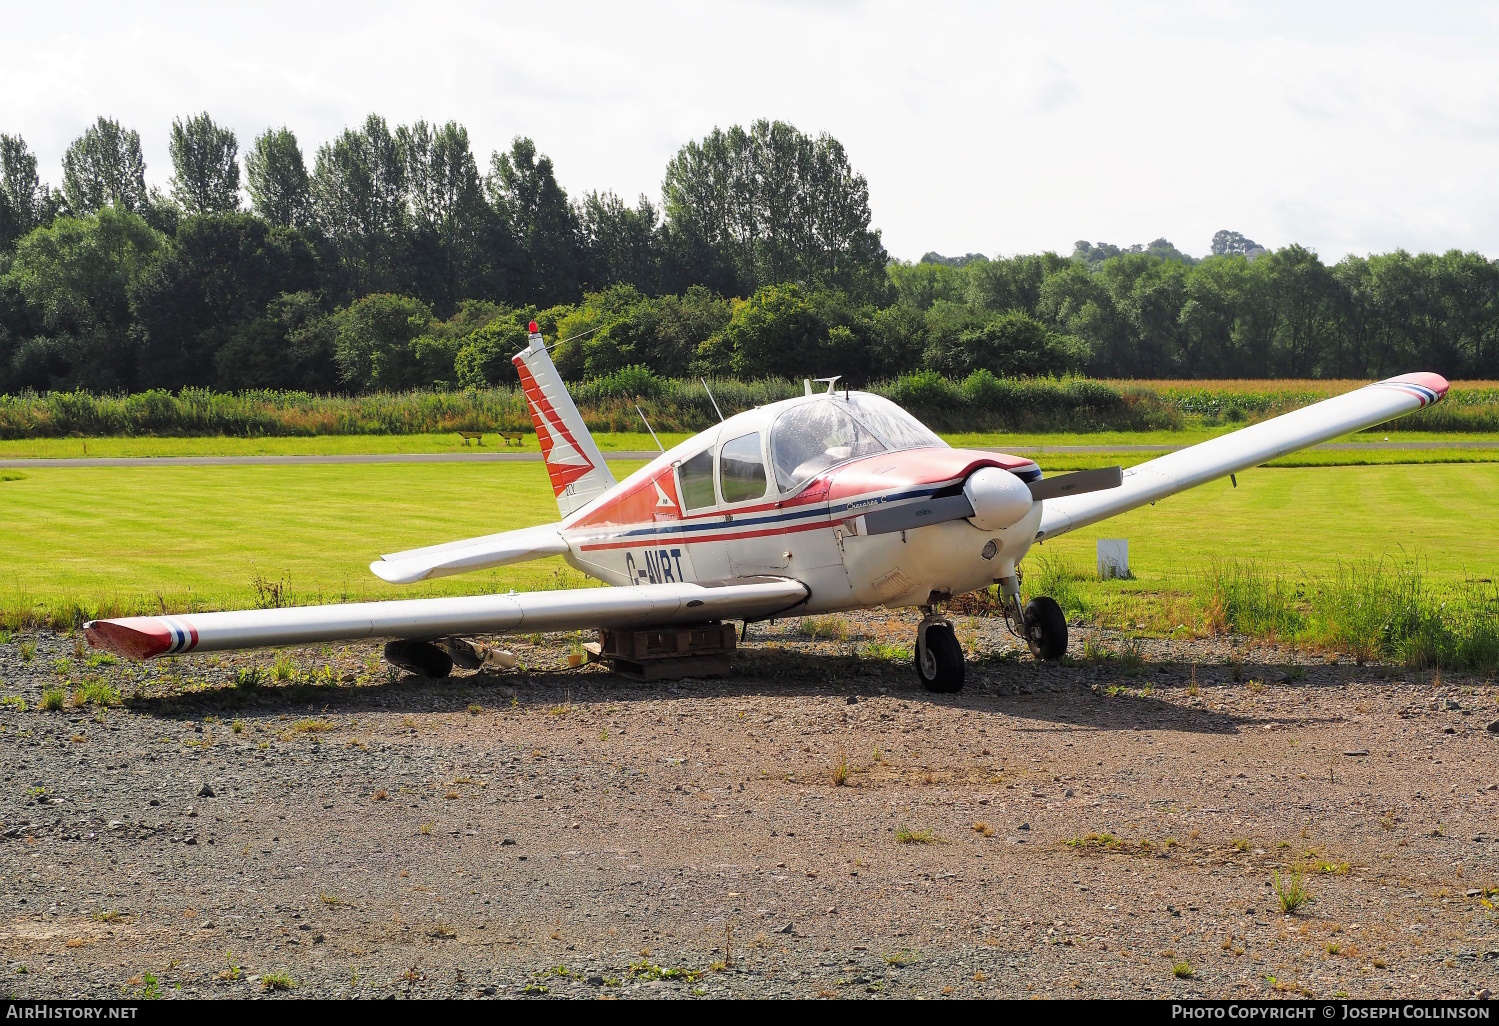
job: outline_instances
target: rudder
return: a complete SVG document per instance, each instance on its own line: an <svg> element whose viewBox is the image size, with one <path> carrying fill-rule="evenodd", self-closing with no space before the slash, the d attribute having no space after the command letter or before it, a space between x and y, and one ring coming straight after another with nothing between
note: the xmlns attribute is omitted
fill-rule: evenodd
<svg viewBox="0 0 1499 1026"><path fill-rule="evenodd" d="M590 434L546 350L542 337L534 320L530 325L529 346L513 358L559 507L563 516L567 516L613 486L616 482Z"/></svg>

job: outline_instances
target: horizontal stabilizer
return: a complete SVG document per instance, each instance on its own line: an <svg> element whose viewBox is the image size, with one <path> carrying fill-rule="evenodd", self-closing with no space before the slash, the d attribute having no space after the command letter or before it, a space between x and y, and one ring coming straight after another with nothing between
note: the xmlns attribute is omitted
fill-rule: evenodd
<svg viewBox="0 0 1499 1026"><path fill-rule="evenodd" d="M1121 487L1123 479L1122 467L1114 467L1075 472L1029 482L1028 487L1034 500L1043 500Z"/></svg>
<svg viewBox="0 0 1499 1026"><path fill-rule="evenodd" d="M569 548L555 524L488 535L385 555L369 565L372 572L387 582L401 584L413 583L428 579L564 554Z"/></svg>
<svg viewBox="0 0 1499 1026"><path fill-rule="evenodd" d="M83 626L89 644L135 660L191 652L250 649L375 638L418 639L597 628L635 628L731 619L759 620L783 613L805 602L809 590L799 581L772 577L750 577L723 581L655 584L461 597L389 601L90 621Z"/></svg>
<svg viewBox="0 0 1499 1026"><path fill-rule="evenodd" d="M1037 539L1050 539L1156 501L1179 492L1341 436L1396 419L1440 401L1448 389L1448 381L1435 373L1413 373L1381 381L1132 467L1124 473L1121 487L1086 495L1066 495L1046 500Z"/></svg>

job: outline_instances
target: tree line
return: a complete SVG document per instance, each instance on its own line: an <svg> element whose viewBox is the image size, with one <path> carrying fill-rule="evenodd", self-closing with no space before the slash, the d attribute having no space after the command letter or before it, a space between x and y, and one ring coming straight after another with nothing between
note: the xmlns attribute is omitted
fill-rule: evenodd
<svg viewBox="0 0 1499 1026"><path fill-rule="evenodd" d="M376 115L318 147L310 164L290 129L266 129L241 156L235 134L202 113L173 121L169 146L173 172L165 192L147 187L138 133L102 116L67 148L60 187L41 182L35 157L19 136L0 135L0 390L295 389L324 393L504 385L532 318L558 346L557 363L571 380L645 369L658 376L789 377L840 373L857 384L925 369L958 380L980 370L995 376L1086 374L1118 378L1370 377L1422 367L1456 377L1499 377L1499 266L1476 253L1370 255L1328 265L1301 245L1270 251L1235 232L1218 232L1210 256L1197 261L1163 239L1134 247L1079 241L1069 255L926 257L914 264L890 259L871 223L867 184L836 139L770 120L713 132L683 146L665 167L659 202L594 191L575 200L558 184L552 162L526 137L492 154L483 174L462 125L391 125Z"/></svg>

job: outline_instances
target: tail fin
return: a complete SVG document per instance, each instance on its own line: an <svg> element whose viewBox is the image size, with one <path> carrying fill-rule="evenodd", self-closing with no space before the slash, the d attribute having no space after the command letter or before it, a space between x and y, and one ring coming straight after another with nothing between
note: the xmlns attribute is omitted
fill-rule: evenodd
<svg viewBox="0 0 1499 1026"><path fill-rule="evenodd" d="M513 357L561 513L565 516L580 508L616 483L546 350L535 321L530 324L529 346Z"/></svg>

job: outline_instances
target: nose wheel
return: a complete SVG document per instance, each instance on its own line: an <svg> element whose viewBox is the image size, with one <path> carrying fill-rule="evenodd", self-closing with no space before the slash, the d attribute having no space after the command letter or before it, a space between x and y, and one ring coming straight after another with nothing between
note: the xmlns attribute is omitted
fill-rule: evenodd
<svg viewBox="0 0 1499 1026"><path fill-rule="evenodd" d="M963 650L950 623L929 615L918 627L916 649L913 660L916 672L926 690L937 693L955 693L961 690L965 681L965 664Z"/></svg>

